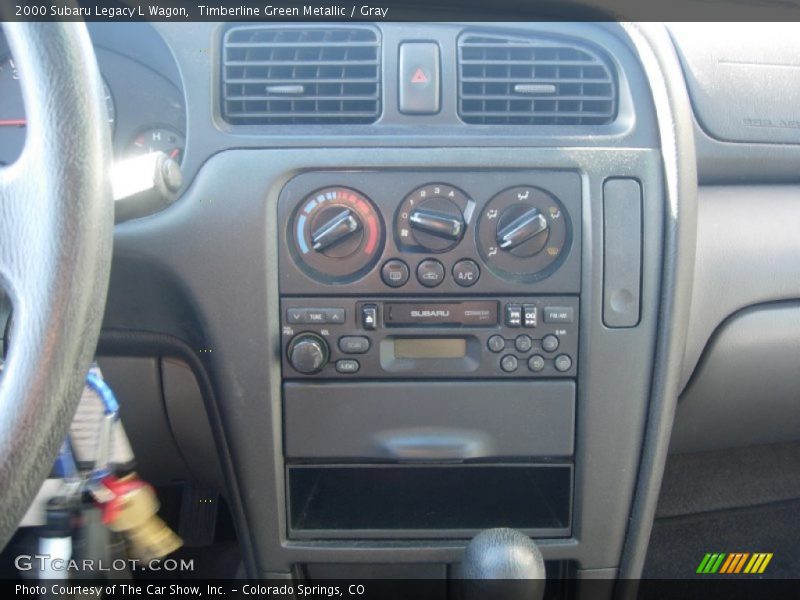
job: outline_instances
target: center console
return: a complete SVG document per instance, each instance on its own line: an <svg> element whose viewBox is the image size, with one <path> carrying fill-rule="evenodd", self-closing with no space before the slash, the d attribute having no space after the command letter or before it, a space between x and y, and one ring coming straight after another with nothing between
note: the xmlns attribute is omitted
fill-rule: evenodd
<svg viewBox="0 0 800 600"><path fill-rule="evenodd" d="M278 201L278 222L282 225L279 255L284 429L290 539L470 537L488 526L511 526L538 537L570 537L571 529L577 375L579 366L582 183L578 173L566 170L494 170L468 171L385 170L311 172L298 175L285 184Z"/></svg>
<svg viewBox="0 0 800 600"><path fill-rule="evenodd" d="M238 59L262 63L273 28L241 27L241 35L258 35L223 46L229 25L197 22L190 31L163 27L187 82L187 125L192 133L182 168L192 184L169 211L118 226L107 328L159 333L184 341L208 379L207 404L231 506L251 577L422 577L446 580L463 560L467 540L480 530L509 526L535 538L551 577L639 577L670 432L692 278L694 171L691 110L669 36L658 27L605 23L424 24L385 22L359 29L352 41L376 60L376 123L245 123L225 120L251 94L230 81L243 78ZM441 112L407 114L400 105L401 47L433 39L439 45ZM605 57L600 72L596 61L559 66L561 78L612 79L613 118L599 125L585 96L602 96L590 81L582 84L584 122L561 123L581 108L575 100L556 100L537 96L549 89L515 85L531 78L532 61L540 78L554 78L552 60L575 63L578 50ZM265 76L251 69L252 93L263 94ZM502 93L470 79L506 79ZM283 97L276 102L302 112L306 101ZM546 112L539 122L522 122L533 106ZM475 95L514 94L514 100L473 99ZM280 57L297 43L278 39ZM219 74L220 85L210 94L209 73ZM500 122L497 110L514 113Z"/></svg>

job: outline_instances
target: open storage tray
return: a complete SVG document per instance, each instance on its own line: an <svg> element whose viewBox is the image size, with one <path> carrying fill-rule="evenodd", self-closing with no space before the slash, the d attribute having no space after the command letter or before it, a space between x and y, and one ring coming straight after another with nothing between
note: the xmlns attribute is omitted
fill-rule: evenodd
<svg viewBox="0 0 800 600"><path fill-rule="evenodd" d="M289 537L296 539L328 539L469 538L479 531L491 527L513 527L535 537L567 537L571 534L572 466L568 464L516 464L494 465L480 464L414 465L377 465L290 465L287 470L289 497Z"/></svg>

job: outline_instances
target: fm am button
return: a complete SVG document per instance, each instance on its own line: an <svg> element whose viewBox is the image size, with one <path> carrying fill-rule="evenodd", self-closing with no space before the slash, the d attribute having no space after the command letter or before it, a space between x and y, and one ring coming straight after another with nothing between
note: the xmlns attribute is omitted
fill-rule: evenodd
<svg viewBox="0 0 800 600"><path fill-rule="evenodd" d="M456 283L462 287L470 287L476 283L480 276L480 268L476 262L468 259L462 259L453 265L453 277Z"/></svg>

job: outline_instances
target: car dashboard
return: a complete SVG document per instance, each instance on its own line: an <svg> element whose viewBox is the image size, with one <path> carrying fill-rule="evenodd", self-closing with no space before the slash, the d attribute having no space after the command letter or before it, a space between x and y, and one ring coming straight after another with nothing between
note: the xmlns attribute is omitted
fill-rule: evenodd
<svg viewBox="0 0 800 600"><path fill-rule="evenodd" d="M199 23L92 24L90 30L107 89L115 159L160 149L181 163L185 183L176 202L163 211L117 225L109 296L98 353L100 366L121 397L123 416L143 472L158 483L197 480L225 495L251 577L407 576L444 581L455 571L467 540L483 529L510 525L536 540L555 577L636 578L641 574L671 439L673 453L794 439L799 421L777 419L789 402L797 317L797 216L794 130L742 106L736 124L721 119L719 108L737 89L709 88L710 59L690 25L660 26L608 23ZM0 69L0 160L12 162L24 134L24 116L6 93L18 75L6 58ZM776 384L752 408L750 378L772 365ZM721 31L713 51L744 60L769 83L769 76ZM771 239L750 235L745 221Z"/></svg>

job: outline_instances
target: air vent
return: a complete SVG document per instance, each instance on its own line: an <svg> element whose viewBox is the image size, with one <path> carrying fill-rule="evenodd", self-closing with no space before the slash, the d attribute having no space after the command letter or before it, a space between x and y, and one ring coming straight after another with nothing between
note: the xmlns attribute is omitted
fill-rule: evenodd
<svg viewBox="0 0 800 600"><path fill-rule="evenodd" d="M459 39L459 115L464 122L474 124L573 125L605 125L614 120L617 108L617 91L614 77L605 60L595 51L583 45L540 38L535 38L466 34Z"/></svg>
<svg viewBox="0 0 800 600"><path fill-rule="evenodd" d="M380 43L374 29L362 27L287 27L241 26L227 30L223 45L223 117L232 124L366 124L375 122L380 114Z"/></svg>

